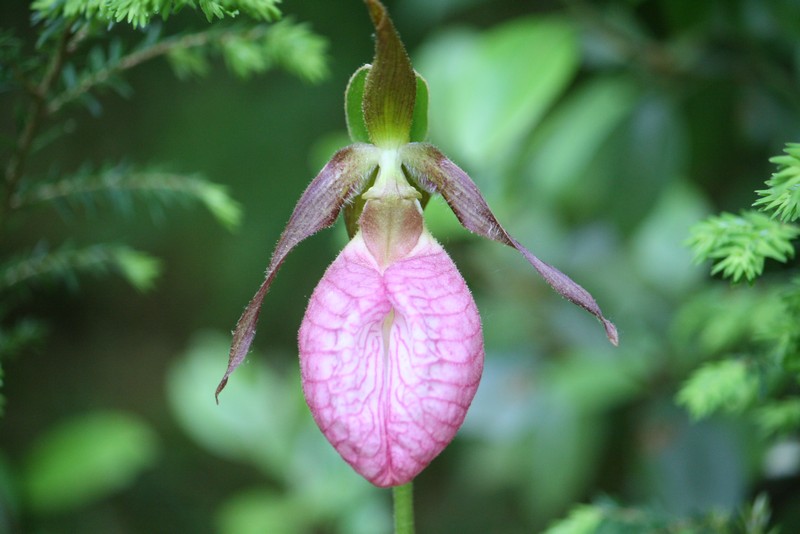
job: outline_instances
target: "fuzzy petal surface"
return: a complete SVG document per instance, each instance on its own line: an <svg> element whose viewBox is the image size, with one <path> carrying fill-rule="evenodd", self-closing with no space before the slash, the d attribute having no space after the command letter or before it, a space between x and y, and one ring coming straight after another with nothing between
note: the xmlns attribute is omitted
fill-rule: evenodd
<svg viewBox="0 0 800 534"><path fill-rule="evenodd" d="M300 361L304 394L314 418L327 439L355 470L378 487L394 486L409 482L445 448L455 435L476 392L483 367L484 352L482 330L476 305L461 275L442 247L424 230L416 246L406 255L382 269L367 249L361 234L356 235L331 265L313 293L299 333Z"/></svg>

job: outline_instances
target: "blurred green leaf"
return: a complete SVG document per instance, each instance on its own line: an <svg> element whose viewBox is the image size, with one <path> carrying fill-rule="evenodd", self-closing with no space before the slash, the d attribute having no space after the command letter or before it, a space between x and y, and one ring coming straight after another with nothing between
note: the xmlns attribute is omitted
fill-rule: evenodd
<svg viewBox="0 0 800 534"><path fill-rule="evenodd" d="M536 191L545 194L549 200L566 200L573 194L573 187L587 187L586 181L593 179L590 164L612 130L618 127L623 119L633 111L637 97L637 89L630 79L621 77L597 77L580 86L576 91L565 98L543 122L534 137L532 145L532 156L528 164L527 171Z"/></svg>
<svg viewBox="0 0 800 534"><path fill-rule="evenodd" d="M417 55L415 62L416 68L428 81L431 93L430 137L466 169L488 169L508 162L503 161L531 130L569 83L577 70L579 57L575 30L567 19L531 17L518 19L479 34L464 30L443 33L427 43Z"/></svg>
<svg viewBox="0 0 800 534"><path fill-rule="evenodd" d="M51 429L34 443L26 459L26 467L21 480L28 506L35 512L53 512L79 507L128 487L142 471L152 466L157 458L157 438L150 426L139 418L124 412L94 412L78 416Z"/></svg>
<svg viewBox="0 0 800 534"><path fill-rule="evenodd" d="M683 245L686 235L693 224L707 213L708 209L699 191L680 179L668 185L647 217L639 226L631 241L631 249L634 264L643 279L666 295L681 296L700 280L703 274L693 267L691 254Z"/></svg>
<svg viewBox="0 0 800 534"><path fill-rule="evenodd" d="M279 532L283 534L301 534L310 532L316 518L308 514L308 510L299 502L290 496L282 495L270 490L255 489L239 493L225 502L216 514L217 531L221 534L262 534L272 532Z"/></svg>
<svg viewBox="0 0 800 534"><path fill-rule="evenodd" d="M286 479L292 454L292 442L304 415L298 375L279 377L263 364L252 363L243 365L220 399L219 406L214 401L214 392L225 367L230 341L226 336L211 334L197 335L183 358L175 362L167 377L167 394L171 411L185 432L203 447L225 458L250 463L264 470L266 474Z"/></svg>
<svg viewBox="0 0 800 534"><path fill-rule="evenodd" d="M219 406L214 403L214 391L224 369L230 341L227 336L209 333L196 337L185 356L170 369L167 378L167 394L171 410L183 430L200 445L217 455L254 466L283 485L286 491L279 497L259 491L234 498L223 507L218 518L224 532L251 532L246 525L251 519L255 528L285 519L286 530L306 532L309 524L346 522L347 515L358 514L369 519L372 530L339 530L344 534L384 531L390 520L387 514L375 513L380 492L352 470L339 456L317 428L303 400L298 370L281 377L262 362L254 361L241 367L220 398Z"/></svg>
<svg viewBox="0 0 800 534"><path fill-rule="evenodd" d="M553 524L542 534L595 534L602 521L603 517L602 511L598 507L587 505L582 505L572 509L567 517Z"/></svg>

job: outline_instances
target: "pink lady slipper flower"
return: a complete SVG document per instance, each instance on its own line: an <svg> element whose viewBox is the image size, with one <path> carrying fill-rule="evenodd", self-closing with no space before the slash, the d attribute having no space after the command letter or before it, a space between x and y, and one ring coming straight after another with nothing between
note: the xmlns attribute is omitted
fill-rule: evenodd
<svg viewBox="0 0 800 534"><path fill-rule="evenodd" d="M611 343L617 345L617 333L589 293L558 270L538 259L504 230L469 176L431 145L423 142L427 126L427 84L415 71L383 6L376 0L365 0L376 29L376 54L373 63L356 71L345 94L348 128L355 143L337 152L301 196L278 242L262 284L235 327L227 371L217 389L217 396L248 353L264 297L287 254L305 238L333 224L342 210L351 240L325 273L310 300L299 334L299 355L304 395L317 425L346 462L370 482L381 487L407 484L452 441L476 392L483 367L484 350L480 318L469 289L450 258L424 226L422 211L431 194L441 194L464 226L472 232L515 248L557 292L599 318Z"/></svg>

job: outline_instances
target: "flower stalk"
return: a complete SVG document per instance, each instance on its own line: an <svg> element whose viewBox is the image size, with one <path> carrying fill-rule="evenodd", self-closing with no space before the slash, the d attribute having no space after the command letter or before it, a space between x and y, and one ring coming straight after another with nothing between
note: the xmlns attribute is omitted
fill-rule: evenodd
<svg viewBox="0 0 800 534"><path fill-rule="evenodd" d="M393 497L395 534L414 534L415 530L414 521L413 494L413 482L408 483L400 486L393 487Z"/></svg>

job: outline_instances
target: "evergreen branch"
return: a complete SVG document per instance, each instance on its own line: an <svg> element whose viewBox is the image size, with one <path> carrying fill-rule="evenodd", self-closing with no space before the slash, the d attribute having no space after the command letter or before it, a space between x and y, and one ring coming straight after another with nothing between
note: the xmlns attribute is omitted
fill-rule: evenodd
<svg viewBox="0 0 800 534"><path fill-rule="evenodd" d="M13 207L18 208L31 206L42 202L65 201L73 204L77 202L89 205L98 195L104 195L115 205L124 207L130 203L134 195L145 196L165 204L171 201L196 201L202 203L221 224L230 230L236 229L241 219L241 210L239 204L230 197L224 187L194 175L185 175L156 171L138 171L127 169L123 165L104 169L96 173L84 172L48 183L41 183L15 196Z"/></svg>
<svg viewBox="0 0 800 534"><path fill-rule="evenodd" d="M758 206L764 211L773 211L773 216L785 222L791 222L800 218L800 143L789 143L784 150L785 155L774 157L769 160L778 166L778 170L766 183L768 189L755 191L761 198L755 202L753 206Z"/></svg>
<svg viewBox="0 0 800 534"><path fill-rule="evenodd" d="M78 275L85 274L97 275L115 272L121 275L138 290L143 291L151 287L160 270L159 261L147 254L122 245L110 244L96 244L81 248L77 248L71 245L62 245L58 250L50 251L42 245L29 253L11 260L0 266L0 292L22 287L44 283L65 283L69 285L76 285Z"/></svg>
<svg viewBox="0 0 800 534"><path fill-rule="evenodd" d="M754 211L745 211L739 216L728 213L710 217L692 227L687 243L693 250L697 263L710 259L715 260L711 275L721 272L723 276L737 282L744 278L751 282L763 272L765 259L770 258L784 263L794 256L794 247L791 242L800 235L800 227L775 221L764 215Z"/></svg>

